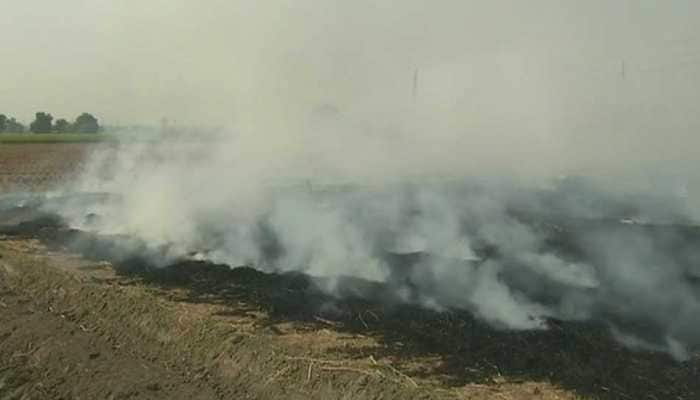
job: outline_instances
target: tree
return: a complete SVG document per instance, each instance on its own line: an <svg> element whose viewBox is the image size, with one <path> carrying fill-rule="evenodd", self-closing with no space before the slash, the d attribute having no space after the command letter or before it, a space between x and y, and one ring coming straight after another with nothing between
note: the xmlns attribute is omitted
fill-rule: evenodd
<svg viewBox="0 0 700 400"><path fill-rule="evenodd" d="M53 118L50 113L38 112L35 115L35 120L30 124L30 128L31 132L36 133L51 133L52 129L52 122Z"/></svg>
<svg viewBox="0 0 700 400"><path fill-rule="evenodd" d="M71 129L71 124L65 119L60 118L56 120L53 127L53 131L57 133L66 133L70 131Z"/></svg>
<svg viewBox="0 0 700 400"><path fill-rule="evenodd" d="M7 120L5 128L5 132L14 133L22 133L25 131L25 127L14 118L9 118L11 119Z"/></svg>
<svg viewBox="0 0 700 400"><path fill-rule="evenodd" d="M7 122L7 118L4 114L0 114L0 133L5 132Z"/></svg>
<svg viewBox="0 0 700 400"><path fill-rule="evenodd" d="M98 121L94 116L88 113L84 113L77 117L73 125L74 130L78 133L97 133L100 129Z"/></svg>

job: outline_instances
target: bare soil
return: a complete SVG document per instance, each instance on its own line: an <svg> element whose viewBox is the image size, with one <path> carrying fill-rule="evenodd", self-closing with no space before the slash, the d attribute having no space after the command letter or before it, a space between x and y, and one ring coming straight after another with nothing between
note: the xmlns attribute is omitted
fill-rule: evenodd
<svg viewBox="0 0 700 400"><path fill-rule="evenodd" d="M0 193L13 191L30 190L43 190L48 189L68 179L79 170L87 154L99 144L91 143L60 143L56 144L46 143L0 143Z"/></svg>
<svg viewBox="0 0 700 400"><path fill-rule="evenodd" d="M116 258L110 250L109 240L64 228L52 220L19 210L0 211L0 399L485 399L700 399L700 358L680 364L663 354L631 351L614 342L605 327L552 321L548 331L516 332L494 330L465 312L439 312L385 302L348 298L340 300L325 296L307 276L267 274L255 270L188 261L157 269L140 260ZM68 153L79 165L75 152L87 151L88 147L38 150L44 145L33 144L24 151L49 165ZM0 163L18 168L26 161L9 161L4 156L23 152L19 146L11 150L0 146Z"/></svg>

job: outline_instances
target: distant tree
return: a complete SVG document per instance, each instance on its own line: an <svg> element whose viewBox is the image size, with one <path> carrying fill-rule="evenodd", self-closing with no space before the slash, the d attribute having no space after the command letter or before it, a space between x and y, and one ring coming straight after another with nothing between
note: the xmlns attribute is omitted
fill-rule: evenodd
<svg viewBox="0 0 700 400"><path fill-rule="evenodd" d="M6 116L4 114L0 114L0 133L5 132L7 121L8 120Z"/></svg>
<svg viewBox="0 0 700 400"><path fill-rule="evenodd" d="M66 133L70 131L71 129L71 124L65 119L60 118L56 120L53 127L53 131L57 133Z"/></svg>
<svg viewBox="0 0 700 400"><path fill-rule="evenodd" d="M24 125L19 122L14 118L9 118L6 123L5 130L5 132L14 133L22 133L26 130L25 129Z"/></svg>
<svg viewBox="0 0 700 400"><path fill-rule="evenodd" d="M97 133L100 129L98 121L94 116L88 113L84 113L77 117L73 125L75 132L80 133Z"/></svg>
<svg viewBox="0 0 700 400"><path fill-rule="evenodd" d="M40 112L35 113L35 119L30 125L30 131L34 133L51 133L52 129L52 122L53 118L50 113Z"/></svg>

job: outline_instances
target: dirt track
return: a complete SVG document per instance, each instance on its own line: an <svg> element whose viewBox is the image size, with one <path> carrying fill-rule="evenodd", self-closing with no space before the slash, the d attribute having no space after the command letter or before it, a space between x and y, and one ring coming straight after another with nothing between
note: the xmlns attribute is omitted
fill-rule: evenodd
<svg viewBox="0 0 700 400"><path fill-rule="evenodd" d="M0 400L11 399L463 399L700 399L700 359L678 364L664 355L629 351L613 341L605 327L553 322L550 330L538 332L499 332L461 312L439 312L366 300L335 300L315 290L307 276L270 274L188 261L157 270L134 260L114 260L95 237L56 226L49 220L23 225L32 215L16 211L0 213ZM95 244L79 250L73 246L76 242Z"/></svg>

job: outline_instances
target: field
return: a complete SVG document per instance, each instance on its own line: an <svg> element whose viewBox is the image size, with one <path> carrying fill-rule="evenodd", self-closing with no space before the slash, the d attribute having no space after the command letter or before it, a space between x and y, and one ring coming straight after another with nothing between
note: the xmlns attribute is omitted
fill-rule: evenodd
<svg viewBox="0 0 700 400"><path fill-rule="evenodd" d="M5 135L0 136L0 193L13 191L34 190L46 190L71 178L80 168L88 152L96 145L92 143L66 142L58 144L37 142L33 143L26 143L14 142L10 144L1 142ZM45 135L26 135L32 137Z"/></svg>
<svg viewBox="0 0 700 400"><path fill-rule="evenodd" d="M117 139L114 135L104 134L100 134L58 133L45 134L23 133L0 133L0 144L23 143L74 143L97 142L113 141Z"/></svg>
<svg viewBox="0 0 700 400"><path fill-rule="evenodd" d="M412 306L390 305L377 300L337 300L322 294L308 277L298 274L266 274L247 268L236 268L186 260L164 268L154 268L141 260L115 257L114 240L66 228L57 217L26 207L0 209L0 399L280 399L700 399L700 359L679 363L662 354L628 351L612 339L605 327L553 321L549 330L524 332L498 331L460 311L435 312ZM94 143L44 144L0 145L0 193L46 188L71 178Z"/></svg>

